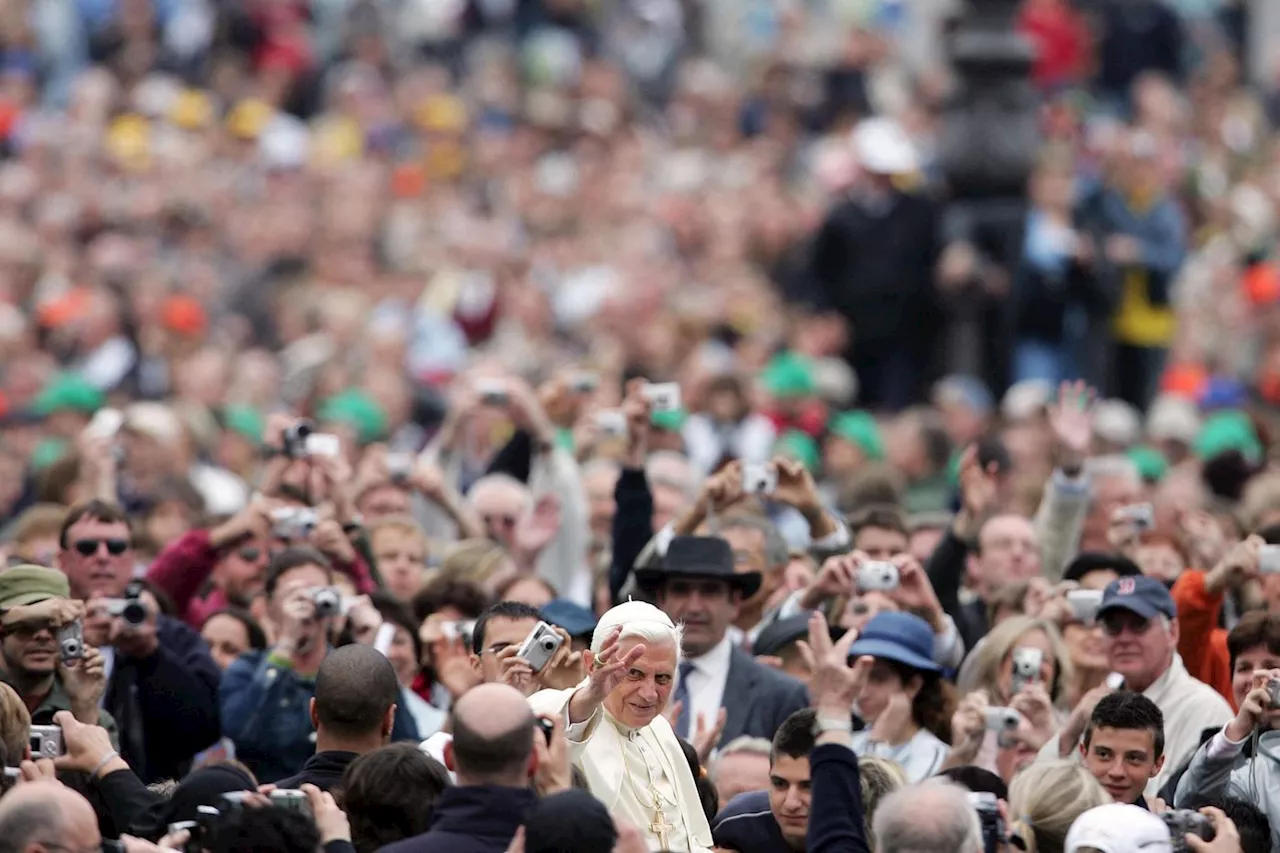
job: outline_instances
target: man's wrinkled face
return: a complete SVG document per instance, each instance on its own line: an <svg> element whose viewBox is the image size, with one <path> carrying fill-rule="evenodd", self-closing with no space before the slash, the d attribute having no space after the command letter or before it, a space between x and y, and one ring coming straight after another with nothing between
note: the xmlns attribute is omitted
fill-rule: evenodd
<svg viewBox="0 0 1280 853"><path fill-rule="evenodd" d="M108 522L87 516L80 519L67 530L65 545L59 555L59 567L68 577L72 598L86 600L93 598L117 598L121 596L132 575L134 563L129 526L124 521Z"/></svg>
<svg viewBox="0 0 1280 853"><path fill-rule="evenodd" d="M1155 681L1168 667L1177 644L1178 630L1177 622L1173 621L1167 630L1159 618L1145 619L1130 611L1118 608L1109 610L1098 618L1105 632L1108 663L1111 670L1123 674L1127 682L1146 686Z"/></svg>
<svg viewBox="0 0 1280 853"><path fill-rule="evenodd" d="M1117 803L1136 803L1151 778L1159 773L1163 765L1163 756L1156 758L1154 751L1154 736L1149 729L1121 729L1097 726L1090 734L1087 746L1082 743L1081 749L1086 767Z"/></svg>
<svg viewBox="0 0 1280 853"><path fill-rule="evenodd" d="M673 621L684 625L683 643L686 654L696 657L705 653L722 640L728 627L738 615L740 607L740 593L725 581L711 578L674 578L666 581L658 596L659 604Z"/></svg>
<svg viewBox="0 0 1280 853"><path fill-rule="evenodd" d="M423 536L403 529L389 527L378 530L372 535L370 543L379 572L388 590L402 601L409 601L421 588L426 567L426 543Z"/></svg>
<svg viewBox="0 0 1280 853"><path fill-rule="evenodd" d="M58 660L58 647L55 630L51 622L44 620L37 622L25 622L5 627L0 650L3 654L5 671L10 673L39 677L55 673Z"/></svg>
<svg viewBox="0 0 1280 853"><path fill-rule="evenodd" d="M1004 585L1038 576L1041 565L1039 548L1034 529L1029 519L1016 515L1001 515L991 519L983 526L979 535L980 553L973 558L980 589L986 594Z"/></svg>
<svg viewBox="0 0 1280 853"><path fill-rule="evenodd" d="M638 644L645 645L645 653L632 664L624 681L605 699L604 706L621 724L634 728L640 728L648 725L665 710L674 682L677 660L677 650L669 643L650 643L629 636L618 643L618 657L624 656ZM588 666L593 667L595 662L589 661ZM583 655L591 656L589 651Z"/></svg>
<svg viewBox="0 0 1280 853"><path fill-rule="evenodd" d="M896 530L872 526L860 528L855 537L854 550L864 552L871 560L884 561L890 560L895 556L906 551L908 547L908 541L907 536Z"/></svg>
<svg viewBox="0 0 1280 853"><path fill-rule="evenodd" d="M770 769L769 794L770 808L782 834L791 848L797 851L805 850L806 837L811 797L810 764L808 757L795 757L777 754Z"/></svg>

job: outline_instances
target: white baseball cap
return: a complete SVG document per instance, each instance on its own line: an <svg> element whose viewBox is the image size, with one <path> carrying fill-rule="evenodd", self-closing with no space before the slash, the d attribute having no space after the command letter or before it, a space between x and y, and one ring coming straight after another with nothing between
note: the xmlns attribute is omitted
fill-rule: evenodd
<svg viewBox="0 0 1280 853"><path fill-rule="evenodd" d="M919 163L914 144L898 122L885 118L870 118L860 122L852 132L853 148L860 167L866 172L881 175L902 175L918 171Z"/></svg>
<svg viewBox="0 0 1280 853"><path fill-rule="evenodd" d="M1083 848L1092 848L1105 853L1173 853L1173 846L1169 830L1163 820L1146 810L1134 805L1113 803L1093 808L1080 815L1072 825L1066 837L1065 853L1074 853Z"/></svg>

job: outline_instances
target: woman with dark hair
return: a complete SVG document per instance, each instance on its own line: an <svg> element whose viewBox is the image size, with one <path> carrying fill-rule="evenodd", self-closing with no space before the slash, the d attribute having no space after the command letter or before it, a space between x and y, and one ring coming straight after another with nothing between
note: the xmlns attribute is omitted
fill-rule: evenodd
<svg viewBox="0 0 1280 853"><path fill-rule="evenodd" d="M346 627L339 639L339 645L355 642L371 645L382 644L380 648L392 664L401 687L397 711L397 730L407 732L410 721L419 741L439 731L445 720L445 712L429 704L411 689L420 669L423 656L421 641L410 608L390 594L379 590L368 595L369 605L359 605L351 609Z"/></svg>
<svg viewBox="0 0 1280 853"><path fill-rule="evenodd" d="M942 680L940 667L932 660L934 633L923 619L908 613L882 612L873 617L850 649L850 657L857 659L854 672L860 683L854 710L868 727L853 735L852 749L860 756L874 756L892 760L902 766L910 783L914 784L932 776L941 768L949 753L948 744L952 705L950 689Z"/></svg>
<svg viewBox="0 0 1280 853"><path fill-rule="evenodd" d="M254 650L261 650L267 648L267 639L264 631L251 614L240 608L229 607L214 612L206 620L201 629L201 636L209 646L211 657L223 672L242 654Z"/></svg>
<svg viewBox="0 0 1280 853"><path fill-rule="evenodd" d="M414 743L395 743L356 758L344 772L339 803L349 818L352 843L357 853L370 853L389 844L426 832L430 824L434 802L450 784L448 772L439 762L423 753Z"/></svg>

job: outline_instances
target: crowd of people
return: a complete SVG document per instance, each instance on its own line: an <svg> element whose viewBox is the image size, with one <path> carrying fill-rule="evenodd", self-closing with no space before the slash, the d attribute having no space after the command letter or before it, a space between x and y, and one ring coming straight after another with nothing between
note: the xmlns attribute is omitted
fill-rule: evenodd
<svg viewBox="0 0 1280 853"><path fill-rule="evenodd" d="M958 104L981 113L986 85L946 61L974 14L944 0L14 0L0 5L0 803L0 853L258 853L711 853L1096 853L1280 851L1280 519L1280 262L1277 258L1280 92L1243 81L1248 6L1226 0L1034 0L982 4L1028 47L1038 141L1021 194L976 202L956 179Z"/></svg>

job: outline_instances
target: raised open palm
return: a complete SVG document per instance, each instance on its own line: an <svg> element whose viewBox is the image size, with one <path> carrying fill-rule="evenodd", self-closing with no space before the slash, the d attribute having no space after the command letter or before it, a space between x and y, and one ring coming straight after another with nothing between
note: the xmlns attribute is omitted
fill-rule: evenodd
<svg viewBox="0 0 1280 853"><path fill-rule="evenodd" d="M1072 383L1063 383L1059 390L1058 400L1048 408L1048 421L1060 450L1082 460L1089 452L1093 437L1093 406L1096 394L1083 380Z"/></svg>

